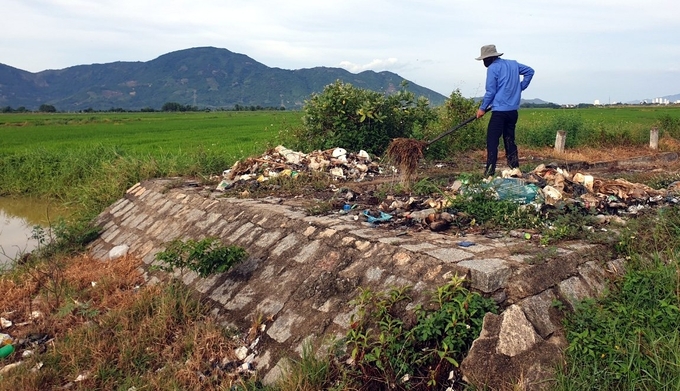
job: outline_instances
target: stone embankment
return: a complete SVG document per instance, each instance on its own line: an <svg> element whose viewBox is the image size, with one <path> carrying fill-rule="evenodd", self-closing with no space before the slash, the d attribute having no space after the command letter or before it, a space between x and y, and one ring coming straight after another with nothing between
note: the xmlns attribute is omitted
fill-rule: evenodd
<svg viewBox="0 0 680 391"><path fill-rule="evenodd" d="M520 235L474 236L459 237L426 231L408 232L383 229L341 214L313 216L281 199L233 199L181 179L159 179L137 184L99 216L96 222L102 229L101 236L91 245L90 254L102 261L110 261L112 249L127 245L130 253L141 258L150 283L157 279L149 269L166 243L174 239L218 237L225 243L244 247L249 255L247 260L225 273L203 279L190 271L181 276L184 282L213 303L215 314L245 333L253 324L262 325L260 338L239 353L270 382L280 375L282 361L301 353L303 343L311 342L318 347L331 337L342 337L347 330L353 309L351 302L361 288L383 290L398 286L412 286L415 301L426 302L429 293L455 275L465 275L472 289L496 300L503 311L498 315L487 314L482 332L461 367L468 381L494 388L501 388L520 379L531 389L545 388L553 367L560 359L565 343L561 327L562 309L569 309L578 300L601 293L610 274L621 272L623 261L609 259L595 244L567 243L556 248L546 249Z"/></svg>

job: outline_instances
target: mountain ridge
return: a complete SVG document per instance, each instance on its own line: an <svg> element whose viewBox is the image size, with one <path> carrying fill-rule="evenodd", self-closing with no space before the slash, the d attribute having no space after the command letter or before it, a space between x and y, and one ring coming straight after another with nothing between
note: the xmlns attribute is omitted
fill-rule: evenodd
<svg viewBox="0 0 680 391"><path fill-rule="evenodd" d="M245 55L214 47L198 47L166 53L150 61L122 61L100 64L78 65L56 70L46 70L33 73L0 63L0 106L25 107L33 110L44 104L54 105L58 111L103 110L114 108L137 110L147 108L159 109L164 103L173 102L205 108L232 108L236 105L299 109L312 94L322 92L325 86L339 80L361 88L387 93L400 89L403 81L408 81L407 89L419 96L427 97L433 105L441 105L446 97L434 91L415 84L392 72L365 71L355 74L340 68L320 67L291 70L269 67Z"/></svg>

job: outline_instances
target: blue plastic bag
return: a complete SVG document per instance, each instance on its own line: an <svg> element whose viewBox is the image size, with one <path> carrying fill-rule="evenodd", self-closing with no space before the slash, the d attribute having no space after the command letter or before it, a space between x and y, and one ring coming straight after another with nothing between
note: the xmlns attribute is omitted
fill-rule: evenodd
<svg viewBox="0 0 680 391"><path fill-rule="evenodd" d="M389 221L393 216L389 214L382 212L380 212L380 216L378 217L371 216L368 210L366 210L362 213L366 216L367 222L372 223L377 223Z"/></svg>

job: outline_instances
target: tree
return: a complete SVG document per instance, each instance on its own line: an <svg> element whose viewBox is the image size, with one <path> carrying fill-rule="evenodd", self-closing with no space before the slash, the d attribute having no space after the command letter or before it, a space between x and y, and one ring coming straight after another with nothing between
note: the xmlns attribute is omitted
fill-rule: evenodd
<svg viewBox="0 0 680 391"><path fill-rule="evenodd" d="M427 122L431 111L425 98L416 100L414 93L405 90L406 85L402 84L402 89L391 95L354 87L350 84L338 81L326 86L322 93L313 95L310 100L305 102L303 120L304 128L297 131L292 142L297 143L294 147L304 150L321 149L340 147L357 151L362 149L374 154L383 154L391 140L395 138L412 136L417 129Z"/></svg>
<svg viewBox="0 0 680 391"><path fill-rule="evenodd" d="M183 111L183 106L180 104L176 102L167 102L162 106L161 111L168 112L172 112Z"/></svg>
<svg viewBox="0 0 680 391"><path fill-rule="evenodd" d="M45 104L41 104L39 107L38 111L40 112L49 113L56 113L57 111L55 107L56 106Z"/></svg>

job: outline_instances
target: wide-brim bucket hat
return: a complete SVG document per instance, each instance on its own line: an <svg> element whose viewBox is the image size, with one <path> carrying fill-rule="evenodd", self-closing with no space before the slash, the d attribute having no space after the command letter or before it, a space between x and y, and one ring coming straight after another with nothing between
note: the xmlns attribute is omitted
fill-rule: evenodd
<svg viewBox="0 0 680 391"><path fill-rule="evenodd" d="M482 60L486 58L498 56L502 56L504 54L499 52L498 53L495 45L491 44L492 45L485 45L481 47L481 54L480 56L475 59L477 60Z"/></svg>

